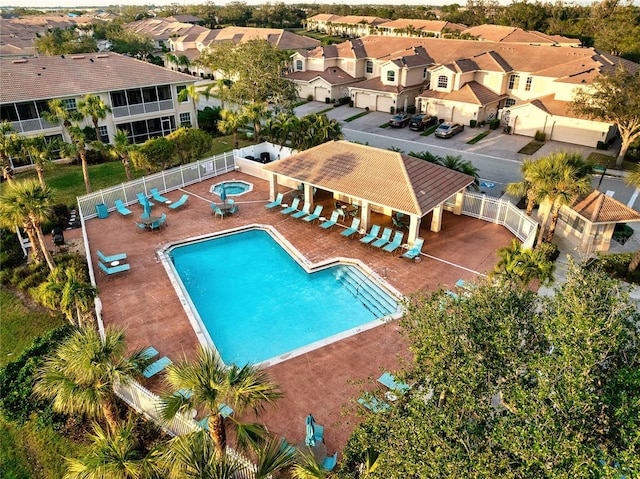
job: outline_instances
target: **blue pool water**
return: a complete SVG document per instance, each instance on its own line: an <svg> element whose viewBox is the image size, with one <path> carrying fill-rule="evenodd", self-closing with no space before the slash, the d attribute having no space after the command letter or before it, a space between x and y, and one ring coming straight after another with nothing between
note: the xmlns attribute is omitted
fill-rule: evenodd
<svg viewBox="0 0 640 479"><path fill-rule="evenodd" d="M213 193L220 195L223 185L225 190L226 195L231 196L236 195L240 195L248 191L253 187L250 184L242 181L229 181L218 184L213 187Z"/></svg>
<svg viewBox="0 0 640 479"><path fill-rule="evenodd" d="M357 275L363 275L356 267L340 265L309 274L266 232L261 230L249 231L177 247L170 251L174 266L189 296L225 364L258 363L370 322L377 318L396 312L397 304L393 298L375 285L369 294L387 296L377 301L368 301L366 297L371 286L367 280L366 289Z"/></svg>

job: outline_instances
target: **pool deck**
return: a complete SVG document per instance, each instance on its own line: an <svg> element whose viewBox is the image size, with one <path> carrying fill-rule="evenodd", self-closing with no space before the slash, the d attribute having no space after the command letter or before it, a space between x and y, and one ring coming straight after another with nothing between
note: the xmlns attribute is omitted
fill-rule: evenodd
<svg viewBox="0 0 640 479"><path fill-rule="evenodd" d="M420 234L425 240L422 261L417 264L340 236L338 226L327 232L316 225L282 215L277 208L270 211L263 208L268 199L269 186L266 181L238 172L233 172L163 195L175 202L186 191L190 196L187 205L174 211L156 203L152 214L167 213L167 226L159 231L140 231L132 220L139 220L143 208L137 204L129 205L134 214L125 218L114 211L105 219L87 220L86 227L105 325L125 327L130 349L152 346L173 360L194 355L198 346L197 338L162 264L157 260L156 251L169 243L251 224L271 225L312 263L339 257L348 257L360 260L401 293L408 294L424 290L433 291L439 287L452 288L459 277L472 282L477 274L489 272L497 261L495 250L510 243L514 236L504 227L465 216L456 216L445 212L440 233L429 232L430 216L423 220ZM292 444L302 441L305 435L305 418L311 412L318 423L325 426L325 441L329 455L341 449L360 419L356 400L362 390L375 388L375 380L384 370L392 371L398 368L402 358L411 358L405 341L395 321L271 366L268 370L271 378L281 386L285 397L261 414L260 419L276 437L284 437ZM209 192L211 185L233 179L254 183L253 191L240 196L231 196L240 207L240 213L222 220L213 216L209 202L220 202L219 197ZM99 248L105 255L126 252L132 269L128 273L109 276L99 273L96 252ZM155 379L143 381L143 385L158 393L162 387L162 381ZM380 215L374 219L382 226L392 226L390 219L384 224Z"/></svg>

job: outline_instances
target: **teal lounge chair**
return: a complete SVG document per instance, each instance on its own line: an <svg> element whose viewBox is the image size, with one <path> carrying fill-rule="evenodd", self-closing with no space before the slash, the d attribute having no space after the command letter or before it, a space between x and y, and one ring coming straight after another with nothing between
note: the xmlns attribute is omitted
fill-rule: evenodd
<svg viewBox="0 0 640 479"><path fill-rule="evenodd" d="M358 403L359 403L366 408L375 413L385 412L390 409L390 405L384 401L380 400L373 396L368 394L366 397L362 397L358 399Z"/></svg>
<svg viewBox="0 0 640 479"><path fill-rule="evenodd" d="M312 214L309 215L301 219L306 222L311 222L315 220L319 219L322 213L323 207L322 205L317 205L319 206L316 206Z"/></svg>
<svg viewBox="0 0 640 479"><path fill-rule="evenodd" d="M166 355L148 366L143 372L143 374L146 378L150 378L164 369L169 365L173 363Z"/></svg>
<svg viewBox="0 0 640 479"><path fill-rule="evenodd" d="M370 231L367 235L360 239L360 242L367 244L371 243L372 241L376 239L378 234L380 230L380 226L378 225L373 225Z"/></svg>
<svg viewBox="0 0 640 479"><path fill-rule="evenodd" d="M110 275L122 272L129 271L131 266L127 263L111 267L107 267L105 264L100 261L98 261L99 266L100 268L105 274Z"/></svg>
<svg viewBox="0 0 640 479"><path fill-rule="evenodd" d="M411 249L410 249L401 256L405 258L413 259L417 262L420 259L419 256L421 254L421 250L423 246L424 240L423 238L418 238L415 242Z"/></svg>
<svg viewBox="0 0 640 479"><path fill-rule="evenodd" d="M389 243L393 230L390 228L384 228L383 233L380 238L379 238L371 244L374 247L380 248L388 243Z"/></svg>
<svg viewBox="0 0 640 479"><path fill-rule="evenodd" d="M358 231L360 224L361 218L357 217L353 219L353 220L350 228L346 229L346 230L341 232L341 235L346 237L350 237L355 233Z"/></svg>
<svg viewBox="0 0 640 479"><path fill-rule="evenodd" d="M474 290L472 289L476 286L472 283L470 283L462 279L460 279L456 281L455 285L460 288L469 291Z"/></svg>
<svg viewBox="0 0 640 479"><path fill-rule="evenodd" d="M114 204L117 210L121 215L126 216L132 214L131 210L127 209L122 200L115 200Z"/></svg>
<svg viewBox="0 0 640 479"><path fill-rule="evenodd" d="M160 195L157 189L158 188L152 188L150 191L151 195L153 198L155 200L161 203L165 203L169 200L168 199Z"/></svg>
<svg viewBox="0 0 640 479"><path fill-rule="evenodd" d="M297 212L292 214L291 216L295 218L302 218L302 217L310 214L311 207L311 203L305 202L303 207L302 210L298 211Z"/></svg>
<svg viewBox="0 0 640 479"><path fill-rule="evenodd" d="M183 195L182 195L180 199L174 203L170 204L169 207L171 209L176 209L186 204L187 200L189 199L189 195L185 194Z"/></svg>
<svg viewBox="0 0 640 479"><path fill-rule="evenodd" d="M330 471L336 466L338 453L337 450L333 456L327 456L324 460L322 464L322 466L325 470Z"/></svg>
<svg viewBox="0 0 640 479"><path fill-rule="evenodd" d="M265 205L265 208L270 209L272 209L276 207L277 206L281 205L283 198L283 193L278 193L277 197L276 197L275 201L272 202Z"/></svg>
<svg viewBox="0 0 640 479"><path fill-rule="evenodd" d="M140 204L144 206L145 203L147 203L151 206L154 206L154 203L150 202L148 198L142 193L137 193L137 197Z"/></svg>
<svg viewBox="0 0 640 479"><path fill-rule="evenodd" d="M334 210L330 219L320 224L320 227L327 230L334 226L337 222L339 217L339 214L337 210Z"/></svg>
<svg viewBox="0 0 640 479"><path fill-rule="evenodd" d="M127 254L126 253L122 253L108 256L106 256L99 250L97 250L97 254L101 261L106 264L106 263L110 263L116 261L121 261L126 259L127 258Z"/></svg>
<svg viewBox="0 0 640 479"><path fill-rule="evenodd" d="M385 251L392 253L396 251L401 245L403 240L404 235L405 234L399 231L395 231L392 241L390 242L382 248Z"/></svg>
<svg viewBox="0 0 640 479"><path fill-rule="evenodd" d="M159 354L157 350L154 347L150 346L141 352L140 356L148 361Z"/></svg>
<svg viewBox="0 0 640 479"><path fill-rule="evenodd" d="M300 202L300 198L294 198L292 202L291 206L288 207L282 210L281 209L281 213L287 215L295 211L297 211L298 206Z"/></svg>
<svg viewBox="0 0 640 479"><path fill-rule="evenodd" d="M391 390L403 393L407 392L411 386L405 383L397 381L395 377L391 374L389 372L385 372L376 380Z"/></svg>
<svg viewBox="0 0 640 479"><path fill-rule="evenodd" d="M316 443L323 442L324 442L324 436L323 438L324 432L324 426L314 423L314 438L316 442Z"/></svg>

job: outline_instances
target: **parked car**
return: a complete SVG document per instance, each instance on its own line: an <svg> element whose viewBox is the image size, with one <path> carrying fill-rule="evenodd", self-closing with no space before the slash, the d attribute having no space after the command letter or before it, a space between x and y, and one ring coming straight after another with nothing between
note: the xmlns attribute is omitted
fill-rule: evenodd
<svg viewBox="0 0 640 479"><path fill-rule="evenodd" d="M423 114L418 114L411 119L409 123L409 129L416 131L422 131L432 126L436 125L438 121L437 117Z"/></svg>
<svg viewBox="0 0 640 479"><path fill-rule="evenodd" d="M393 116L389 121L389 125L395 127L401 128L406 127L409 123L411 119L411 117L409 114L401 113Z"/></svg>
<svg viewBox="0 0 640 479"><path fill-rule="evenodd" d="M463 131L465 126L457 123L448 122L444 122L438 126L434 133L435 137L446 138L450 138L455 135Z"/></svg>

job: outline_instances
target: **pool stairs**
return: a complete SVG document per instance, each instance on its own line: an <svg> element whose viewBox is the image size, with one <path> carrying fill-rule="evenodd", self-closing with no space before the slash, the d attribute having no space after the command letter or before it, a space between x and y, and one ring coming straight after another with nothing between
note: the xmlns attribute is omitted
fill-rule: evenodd
<svg viewBox="0 0 640 479"><path fill-rule="evenodd" d="M394 298L387 293L370 278L370 275L355 267L341 267L336 270L335 275L336 279L344 285L344 287L378 318L390 315L394 313L398 310L398 306Z"/></svg>

